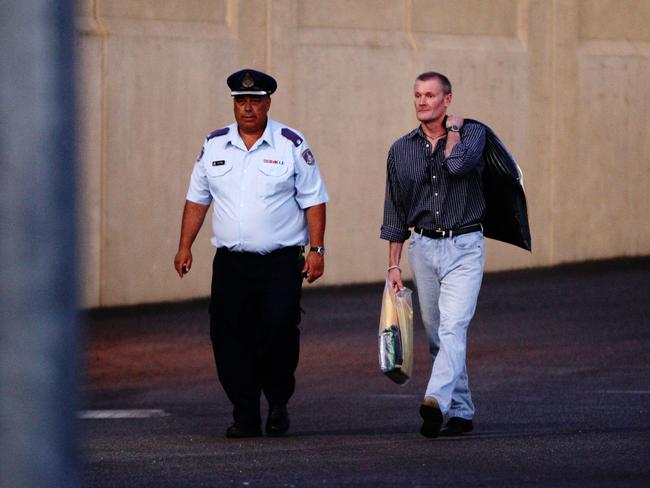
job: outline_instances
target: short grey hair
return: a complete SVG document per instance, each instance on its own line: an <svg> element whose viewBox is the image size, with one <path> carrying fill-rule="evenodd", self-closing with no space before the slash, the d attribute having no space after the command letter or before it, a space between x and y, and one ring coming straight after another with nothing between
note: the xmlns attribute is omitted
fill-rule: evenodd
<svg viewBox="0 0 650 488"><path fill-rule="evenodd" d="M448 78L444 75L440 73L432 71L428 71L430 72L425 72L419 75L416 79L416 81L427 81L431 79L437 79L441 84L445 95L452 92L452 87L451 83Z"/></svg>

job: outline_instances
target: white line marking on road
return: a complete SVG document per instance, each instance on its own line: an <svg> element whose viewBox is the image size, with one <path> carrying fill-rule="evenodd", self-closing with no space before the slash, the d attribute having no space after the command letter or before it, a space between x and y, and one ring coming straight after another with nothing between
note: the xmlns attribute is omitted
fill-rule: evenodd
<svg viewBox="0 0 650 488"><path fill-rule="evenodd" d="M112 419L135 418L145 418L170 416L170 414L161 409L125 409L123 410L85 410L78 413L78 417L82 419Z"/></svg>

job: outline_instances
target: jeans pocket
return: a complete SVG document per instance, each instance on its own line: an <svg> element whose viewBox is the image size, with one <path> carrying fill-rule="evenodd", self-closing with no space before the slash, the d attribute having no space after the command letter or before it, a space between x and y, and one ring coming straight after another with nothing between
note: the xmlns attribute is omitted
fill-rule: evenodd
<svg viewBox="0 0 650 488"><path fill-rule="evenodd" d="M458 236L452 238L453 243L456 248L462 250L467 250L475 248L480 248L483 240L483 236L481 232L470 232L472 233L465 234Z"/></svg>

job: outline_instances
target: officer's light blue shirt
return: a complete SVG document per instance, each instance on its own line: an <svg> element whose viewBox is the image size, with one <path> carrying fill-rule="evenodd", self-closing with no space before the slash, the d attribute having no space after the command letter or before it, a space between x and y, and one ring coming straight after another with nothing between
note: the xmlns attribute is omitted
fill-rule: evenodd
<svg viewBox="0 0 650 488"><path fill-rule="evenodd" d="M282 247L304 245L309 242L304 209L327 202L329 198L317 164L307 142L301 133L268 118L266 128L260 139L248 151L239 134L236 123L212 134L206 138L201 155L194 166L186 199L197 204L209 205L214 200L212 217L213 235L211 242L214 247L226 247L231 250L266 254Z"/></svg>

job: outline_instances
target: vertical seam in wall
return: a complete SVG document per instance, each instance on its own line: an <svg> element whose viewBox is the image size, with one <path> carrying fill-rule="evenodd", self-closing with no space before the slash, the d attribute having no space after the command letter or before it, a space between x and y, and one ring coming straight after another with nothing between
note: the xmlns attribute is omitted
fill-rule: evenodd
<svg viewBox="0 0 650 488"><path fill-rule="evenodd" d="M266 71L270 73L272 70L272 0L267 0L266 3Z"/></svg>
<svg viewBox="0 0 650 488"><path fill-rule="evenodd" d="M107 42L108 32L105 26L102 22L99 10L99 0L94 0L93 7L93 17L97 28L97 32L101 40L100 86L100 171L99 220L99 259L98 296L97 298L99 307L104 304L104 277L105 273L104 252L104 244L103 240L106 235L106 224L105 211L107 176L107 126L108 122L107 107L106 82L107 66Z"/></svg>
<svg viewBox="0 0 650 488"><path fill-rule="evenodd" d="M517 8L517 36L520 42L527 51L529 47L529 39L528 41L529 34L528 30L529 2L528 0L519 0Z"/></svg>
<svg viewBox="0 0 650 488"><path fill-rule="evenodd" d="M417 75L416 71L416 67L418 51L418 46L412 31L412 0L405 0L405 27L406 35L411 48L412 56L411 64L412 62L412 78L415 78Z"/></svg>
<svg viewBox="0 0 650 488"><path fill-rule="evenodd" d="M557 147L556 133L558 112L556 104L554 103L557 90L557 40L557 15L558 5L557 0L551 1L551 44L550 48L551 64L551 91L550 95L551 103L550 146L550 159L549 178L550 200L549 258L550 264L555 264L555 227L557 224L555 216L556 186L555 175L555 170Z"/></svg>
<svg viewBox="0 0 650 488"><path fill-rule="evenodd" d="M237 21L238 17L237 0L228 0L226 6L226 23L231 33L231 34L238 35L238 23Z"/></svg>

